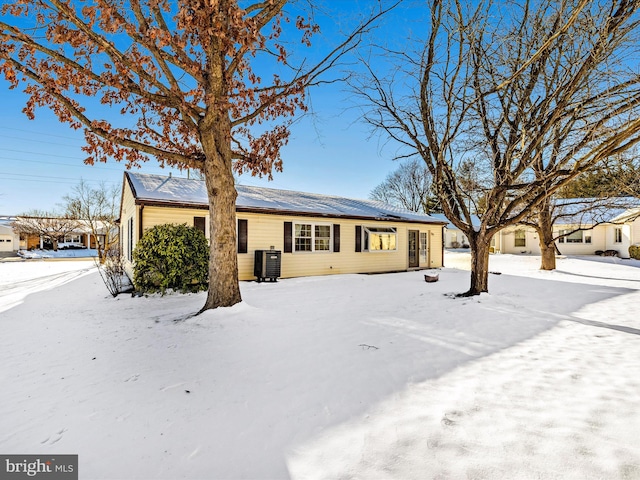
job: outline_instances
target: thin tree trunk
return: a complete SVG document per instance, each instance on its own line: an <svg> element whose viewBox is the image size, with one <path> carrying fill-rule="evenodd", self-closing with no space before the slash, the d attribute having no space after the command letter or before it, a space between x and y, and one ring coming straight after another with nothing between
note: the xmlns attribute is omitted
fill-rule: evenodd
<svg viewBox="0 0 640 480"><path fill-rule="evenodd" d="M471 253L471 281L470 290L460 296L471 296L478 295L484 292L488 292L489 255L491 237L479 232L466 233L470 243Z"/></svg>
<svg viewBox="0 0 640 480"><path fill-rule="evenodd" d="M237 259L235 213L237 192L235 188L231 165L231 147L223 126L219 125L208 134L202 133L202 144L206 157L204 173L209 203L210 237L209 283L207 298L201 312L219 307L227 307L242 301L238 281L238 268Z"/></svg>
<svg viewBox="0 0 640 480"><path fill-rule="evenodd" d="M538 225L536 228L539 238L539 243L541 251L541 270L554 270L556 267L556 248L553 235L552 215L548 201L542 203L538 212Z"/></svg>

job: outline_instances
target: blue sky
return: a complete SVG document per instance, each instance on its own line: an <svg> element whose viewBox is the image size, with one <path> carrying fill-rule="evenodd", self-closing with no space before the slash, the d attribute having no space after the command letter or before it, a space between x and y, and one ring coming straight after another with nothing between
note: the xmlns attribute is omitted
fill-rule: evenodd
<svg viewBox="0 0 640 480"><path fill-rule="evenodd" d="M272 182L245 174L239 177L239 183L367 199L370 191L398 166L392 159L394 146L381 148L384 142L371 134L370 128L360 120L361 113L354 107L353 95L344 84L329 84L310 91L313 113L302 118L294 125L289 143L282 151L285 171L275 174ZM82 160L87 156L79 149L83 144L83 134L61 123L45 108L39 109L35 120L29 121L21 111L26 98L20 89L9 90L6 81L0 79L0 177L0 215L14 215L35 209L51 211L59 208L63 197L82 179L93 184L101 182L121 185L125 165L115 162L86 167ZM186 176L186 172L160 168L154 159L142 165L141 172Z"/></svg>

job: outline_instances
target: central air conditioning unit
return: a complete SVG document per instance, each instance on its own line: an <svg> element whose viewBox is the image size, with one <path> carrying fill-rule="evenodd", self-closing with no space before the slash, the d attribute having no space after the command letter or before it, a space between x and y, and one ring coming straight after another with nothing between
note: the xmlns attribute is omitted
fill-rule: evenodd
<svg viewBox="0 0 640 480"><path fill-rule="evenodd" d="M281 274L281 251L273 250L256 250L254 258L254 276L256 276L259 283L268 279L274 283Z"/></svg>

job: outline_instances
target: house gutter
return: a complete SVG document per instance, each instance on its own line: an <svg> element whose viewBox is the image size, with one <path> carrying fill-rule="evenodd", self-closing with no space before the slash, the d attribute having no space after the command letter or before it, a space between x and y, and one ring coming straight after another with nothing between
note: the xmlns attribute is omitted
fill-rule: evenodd
<svg viewBox="0 0 640 480"><path fill-rule="evenodd" d="M445 235L446 225L442 225L441 239L442 243L441 249L442 255L441 264L442 262L442 268L445 268L444 256L446 239L445 240Z"/></svg>

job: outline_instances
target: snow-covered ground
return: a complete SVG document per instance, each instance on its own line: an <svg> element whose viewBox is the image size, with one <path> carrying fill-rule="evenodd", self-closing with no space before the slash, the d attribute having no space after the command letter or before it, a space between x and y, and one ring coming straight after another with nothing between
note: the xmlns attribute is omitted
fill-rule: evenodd
<svg viewBox="0 0 640 480"><path fill-rule="evenodd" d="M64 258L88 258L97 256L97 250L84 248L85 249L60 249L56 251L40 249L28 250L19 250L16 254L25 259L45 259L55 258L59 259Z"/></svg>
<svg viewBox="0 0 640 480"><path fill-rule="evenodd" d="M491 263L490 294L464 299L451 296L468 288L468 254L448 252L438 283L424 283L422 272L375 275L346 275L282 280L276 283L241 283L244 303L190 318L204 303L204 294L111 298L96 272L86 273L77 261L0 263L0 453L78 453L81 479L353 478L530 479L640 479L640 316L640 262L607 258L561 258L555 272L539 272L537 257L493 255ZM77 279L37 292L52 285L35 279L60 274L64 264ZM22 301L6 300L9 288L18 293L23 281L31 293Z"/></svg>

